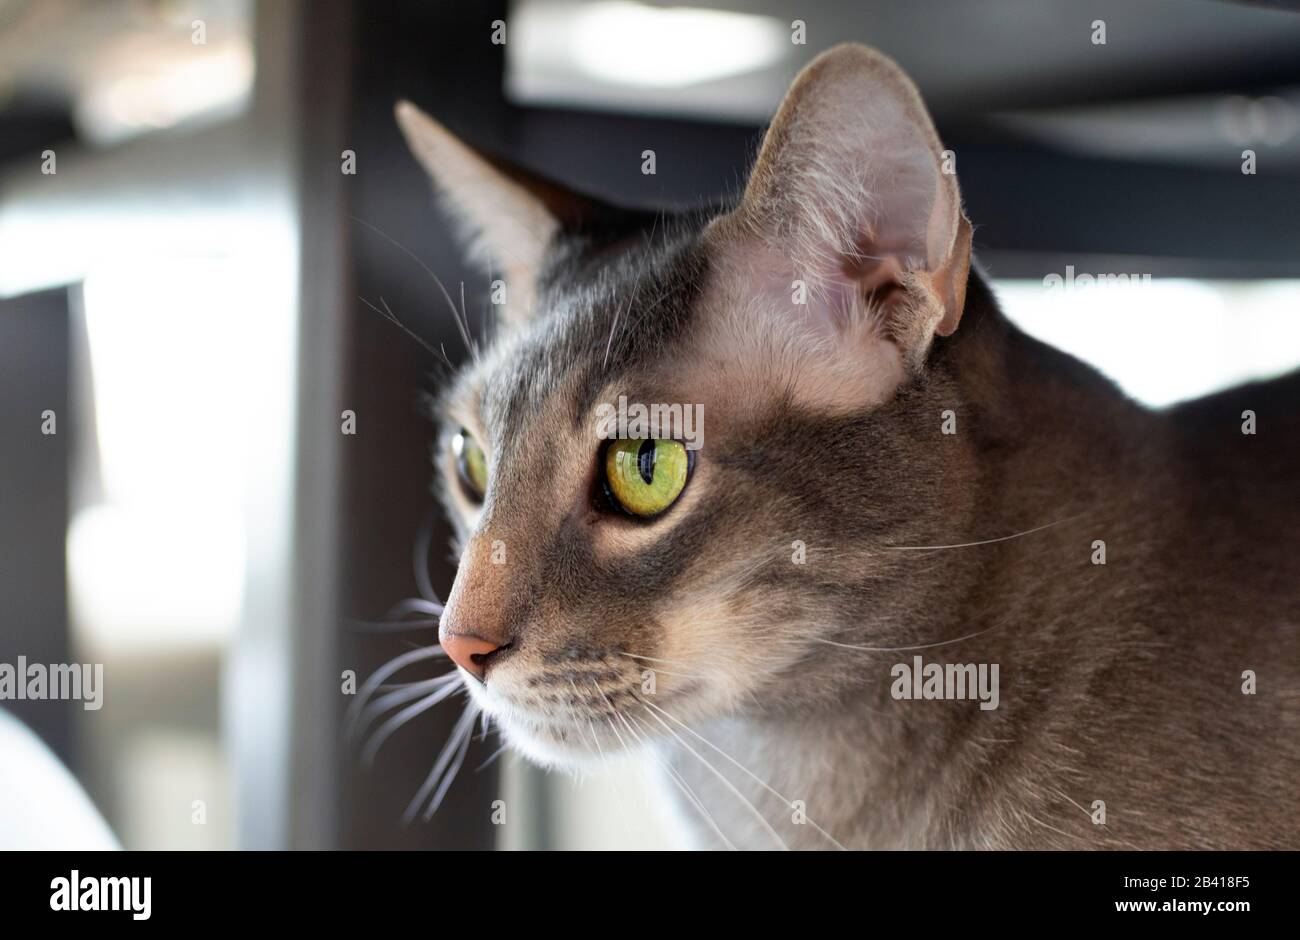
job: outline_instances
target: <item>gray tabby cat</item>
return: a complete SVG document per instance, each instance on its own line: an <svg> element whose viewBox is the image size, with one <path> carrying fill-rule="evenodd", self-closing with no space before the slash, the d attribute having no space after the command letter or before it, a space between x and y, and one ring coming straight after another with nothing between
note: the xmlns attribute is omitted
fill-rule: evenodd
<svg viewBox="0 0 1300 940"><path fill-rule="evenodd" d="M444 394L440 468L462 555L439 635L481 706L516 748L546 765L587 766L619 748L649 746L675 779L704 846L816 848L1300 847L1300 499L1300 376L1245 387L1158 413L1139 408L1090 368L1011 327L971 260L971 230L935 130L913 84L888 57L856 45L822 54L797 78L768 131L742 199L712 214L652 215L611 209L477 154L408 103L397 106L401 128L479 257L507 277L509 296L497 340ZM703 447L691 451L664 426L613 441L600 438L598 415L619 401L704 406Z"/></svg>

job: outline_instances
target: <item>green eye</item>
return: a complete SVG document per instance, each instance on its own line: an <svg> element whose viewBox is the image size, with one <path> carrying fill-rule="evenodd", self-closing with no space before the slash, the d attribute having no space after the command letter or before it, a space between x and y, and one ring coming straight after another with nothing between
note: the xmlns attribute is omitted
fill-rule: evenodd
<svg viewBox="0 0 1300 940"><path fill-rule="evenodd" d="M692 465L692 455L679 440L621 439L612 442L606 451L605 464L606 485L611 498L625 511L638 517L651 517L663 512L674 503L684 488Z"/></svg>
<svg viewBox="0 0 1300 940"><path fill-rule="evenodd" d="M453 437L452 447L460 480L467 496L475 502L481 502L485 495L488 483L488 473L486 456L482 448L466 430L462 429Z"/></svg>

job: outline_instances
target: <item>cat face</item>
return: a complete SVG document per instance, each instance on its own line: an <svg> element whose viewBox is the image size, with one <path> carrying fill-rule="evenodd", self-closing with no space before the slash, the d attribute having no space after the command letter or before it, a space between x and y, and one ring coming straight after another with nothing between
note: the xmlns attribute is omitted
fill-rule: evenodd
<svg viewBox="0 0 1300 940"><path fill-rule="evenodd" d="M496 342L465 368L440 401L439 470L462 556L439 633L477 700L521 750L543 763L581 763L651 739L682 734L682 724L738 712L830 705L858 680L832 643L882 635L915 610L916 585L899 597L887 544L924 529L936 513L961 514L962 444L933 459L914 461L916 433L938 422L931 410L944 377L925 367L932 340L955 330L965 302L970 240L954 179L941 171L940 144L912 86L892 62L863 47L845 46L822 55L797 79L771 127L742 200L724 212L678 215L619 212L483 159L408 104L398 106L399 123L479 257L506 271L507 302ZM633 420L613 430L607 417L617 410ZM693 416L689 441L674 414ZM638 407L652 418L638 428Z"/></svg>

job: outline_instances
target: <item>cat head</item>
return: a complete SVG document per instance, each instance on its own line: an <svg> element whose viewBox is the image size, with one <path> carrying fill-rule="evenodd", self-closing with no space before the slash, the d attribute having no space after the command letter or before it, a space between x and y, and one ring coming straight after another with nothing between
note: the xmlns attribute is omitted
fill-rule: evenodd
<svg viewBox="0 0 1300 940"><path fill-rule="evenodd" d="M714 213L656 214L620 211L479 155L409 103L397 106L398 122L476 258L505 276L506 298L496 337L442 395L438 465L462 555L441 622L440 640L465 672L474 697L519 748L544 763L573 763L677 730L675 724L748 711L833 707L862 674L833 643L878 640L920 614L943 572L902 574L888 547L969 510L961 442L936 443L940 420L935 395L957 396L933 349L958 328L967 299L971 235L935 129L912 83L890 59L862 46L842 46L821 55L797 77L767 133L742 197Z"/></svg>

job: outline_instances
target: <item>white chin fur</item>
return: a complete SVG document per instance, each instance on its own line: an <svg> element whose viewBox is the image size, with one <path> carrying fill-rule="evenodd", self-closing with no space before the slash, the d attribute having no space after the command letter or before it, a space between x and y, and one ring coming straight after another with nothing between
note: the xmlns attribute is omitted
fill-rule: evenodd
<svg viewBox="0 0 1300 940"><path fill-rule="evenodd" d="M514 729L508 721L501 721L503 735L511 747L521 753L531 761L545 768L572 771L594 771L602 768L601 756L593 750L579 749L570 744L536 736L531 732Z"/></svg>
<svg viewBox="0 0 1300 940"><path fill-rule="evenodd" d="M571 740L564 742L531 729L525 716L514 714L517 710L481 683L471 678L466 678L466 684L473 699L499 729L507 744L543 768L582 772L598 770L604 765L604 758L626 751L616 740L602 740L598 750L592 742L590 730L579 730L576 726L568 730Z"/></svg>

